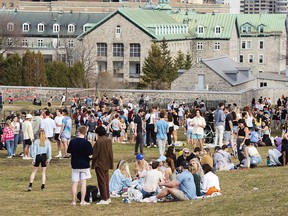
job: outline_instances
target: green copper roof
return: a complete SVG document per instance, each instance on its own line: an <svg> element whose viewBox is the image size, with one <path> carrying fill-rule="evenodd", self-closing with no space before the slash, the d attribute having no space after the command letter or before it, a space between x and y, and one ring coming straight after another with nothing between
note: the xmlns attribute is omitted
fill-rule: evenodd
<svg viewBox="0 0 288 216"><path fill-rule="evenodd" d="M236 16L232 14L199 14L192 12L180 11L182 12L171 14L171 16L180 23L187 22L188 22L189 28L189 32L192 36L196 38L207 39L230 39L231 37L233 28L235 28L235 22ZM204 29L203 33L198 33L198 27L203 25ZM216 26L220 27L220 33L215 33L215 28Z"/></svg>
<svg viewBox="0 0 288 216"><path fill-rule="evenodd" d="M237 15L237 23L238 31L242 34L241 28L243 25L248 26L246 25L251 26L251 31L252 35L254 33L259 34L258 26L263 25L264 28L263 33L265 34L269 34L277 32L284 32L286 31L285 26L286 14L241 14Z"/></svg>

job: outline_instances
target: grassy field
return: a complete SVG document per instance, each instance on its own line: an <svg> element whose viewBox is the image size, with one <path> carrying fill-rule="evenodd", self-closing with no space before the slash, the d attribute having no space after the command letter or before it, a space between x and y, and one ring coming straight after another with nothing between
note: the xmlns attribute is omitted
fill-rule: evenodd
<svg viewBox="0 0 288 216"><path fill-rule="evenodd" d="M71 198L70 192L71 186L71 168L69 159L52 159L50 165L47 170L47 175L46 190L42 193L40 189L41 183L41 176L40 171L36 176L33 186L33 192L27 192L27 189L32 168L31 161L24 160L20 157L10 159L6 159L7 154L6 151L0 151L0 192L1 206L0 215L99 215L125 215L129 216L142 215L212 215L287 215L286 192L288 193L287 178L288 167L267 168L265 164L268 147L263 147L258 149L262 156L263 160L260 166L254 169L222 172L216 173L219 176L222 196L208 199L182 202L158 203L154 204L146 203L136 203L124 204L121 198L116 199L112 199L112 204L107 206L99 206L95 204L81 208L79 204L75 207L70 206ZM130 161L131 168L134 161L134 144L114 144L113 146L115 167L119 160L124 159ZM146 160L158 158L158 149L145 149ZM97 185L95 173L92 169L93 178L88 181L88 184ZM56 146L53 142L53 155L56 156ZM179 139L184 139L183 131L179 135ZM18 154L22 149L21 144L18 148Z"/></svg>

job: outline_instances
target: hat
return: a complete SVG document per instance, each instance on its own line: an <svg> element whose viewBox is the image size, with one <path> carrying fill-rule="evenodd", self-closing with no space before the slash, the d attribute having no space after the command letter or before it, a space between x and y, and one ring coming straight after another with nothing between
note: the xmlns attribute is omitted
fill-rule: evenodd
<svg viewBox="0 0 288 216"><path fill-rule="evenodd" d="M189 162L187 161L182 161L181 163L181 167L182 165L184 169L188 169L189 167Z"/></svg>
<svg viewBox="0 0 288 216"><path fill-rule="evenodd" d="M161 155L156 161L160 162L165 161L166 161L166 156Z"/></svg>
<svg viewBox="0 0 288 216"><path fill-rule="evenodd" d="M32 119L34 117L30 114L27 114L26 117L26 119Z"/></svg>
<svg viewBox="0 0 288 216"><path fill-rule="evenodd" d="M144 155L140 154L137 154L136 156L136 160L140 160L144 159Z"/></svg>

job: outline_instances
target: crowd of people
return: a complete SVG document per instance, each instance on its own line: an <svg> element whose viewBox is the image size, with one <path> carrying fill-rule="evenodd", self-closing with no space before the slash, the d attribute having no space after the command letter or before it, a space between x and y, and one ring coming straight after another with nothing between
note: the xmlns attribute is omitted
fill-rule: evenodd
<svg viewBox="0 0 288 216"><path fill-rule="evenodd" d="M225 104L220 102L216 109L207 109L203 100L196 99L191 105L174 101L164 109L149 106L149 97L142 95L138 103L126 102L123 97L113 97L109 99L106 94L101 98L93 100L88 96L83 100L75 97L70 99L71 105L71 110L59 108L54 112L48 108L37 110L32 113L20 113L12 114L6 118L5 125L2 131L1 140L4 144L8 154L7 158L11 159L16 156L18 143L23 143L22 158L26 160L31 159L34 165L27 191L32 191L34 178L40 165L42 170L42 181L41 190L45 190L46 174L46 168L52 158L51 141L57 142L57 154L54 158L71 158L72 174L72 205L76 205L77 184L81 183L81 198L80 205L89 205L84 199L86 192L86 180L91 178L90 167L95 170L101 197L99 204L111 204L111 197L127 196L141 202L154 202L166 200L188 200L203 196L220 195L220 184L216 172L226 170L254 168L260 164L263 158L258 151L258 147L275 145L277 147L268 151L267 165L272 166L286 165L288 161L287 118L287 99L283 96L273 105L270 98L252 99L251 106L247 106L242 109L235 104ZM134 173L130 172L127 160L121 160L109 181L109 169L113 169L113 158L112 143L128 143L135 144L134 154L136 162L135 163ZM178 134L181 130L187 137L186 144L177 157L175 145L178 141ZM159 158L149 161L145 161L146 152L145 148L158 148ZM213 144L213 148L205 146L206 140L206 134L209 129L213 130ZM281 135L274 140L271 136L271 128ZM62 95L60 107L65 105L65 94ZM238 158L238 163L234 164L232 157ZM75 126L75 134L72 134L72 126Z"/></svg>

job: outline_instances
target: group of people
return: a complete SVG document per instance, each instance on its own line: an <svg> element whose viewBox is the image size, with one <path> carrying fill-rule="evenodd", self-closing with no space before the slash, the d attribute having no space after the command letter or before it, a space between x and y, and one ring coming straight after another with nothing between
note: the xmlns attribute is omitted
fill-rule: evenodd
<svg viewBox="0 0 288 216"><path fill-rule="evenodd" d="M89 106L93 102L86 99L84 103L71 99L75 106L71 106L71 118L67 109L58 108L54 114L47 109L34 111L34 115L23 113L9 116L6 121L1 141L5 143L9 159L16 155L17 143L23 143L23 159L32 159L33 169L27 191L32 191L34 179L40 164L42 169L42 181L41 190L45 190L46 174L46 168L52 158L51 140L56 140L58 151L57 158L71 158L72 174L72 205L76 205L76 196L78 183L81 182L81 198L80 205L90 205L84 199L86 192L86 180L91 178L90 168L95 169L101 196L100 204L111 204L111 197L136 193L141 194L140 202L155 202L166 199L189 200L201 196L220 195L219 178L214 174L218 171L242 168L254 168L263 160L257 149L258 146L271 146L274 140L271 136L271 121L278 110L271 105L267 99L263 98L250 107L246 107L242 110L235 104L226 106L221 102L216 110L207 110L203 101L195 101L192 107L174 102L165 111L155 107L145 110L149 98L141 97L143 101L139 104L125 103L123 98L118 98L95 100L93 109ZM113 158L112 143L126 143L129 139L135 146L134 154L136 158L134 173L130 172L128 162L122 159L118 164L109 181L109 169L113 169ZM283 139L276 141L277 148L269 151L269 166L286 165L288 161L288 144L286 133L282 128ZM177 159L173 143L177 142L177 131L182 126L187 138L187 148L183 148ZM211 148L204 147L205 137L205 130L208 125L214 130L215 134L214 142L215 146L213 154ZM144 145L148 148L157 147L159 152L159 159L147 162L144 158ZM286 102L283 98L280 116L285 114L282 124L287 122ZM73 122L76 129L75 138L71 139ZM239 159L239 164L234 165L231 155ZM232 150L230 155L229 146ZM273 119L276 125L277 120Z"/></svg>

